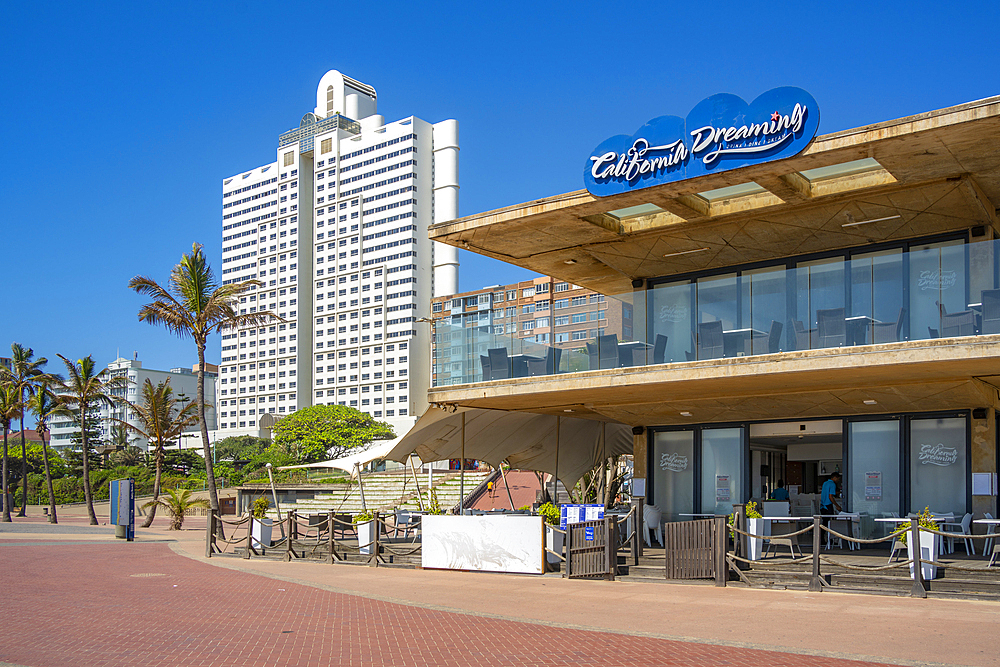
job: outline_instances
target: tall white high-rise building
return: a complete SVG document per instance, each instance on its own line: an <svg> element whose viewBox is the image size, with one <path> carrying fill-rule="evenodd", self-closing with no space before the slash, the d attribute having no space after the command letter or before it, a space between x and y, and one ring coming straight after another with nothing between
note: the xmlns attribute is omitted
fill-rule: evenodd
<svg viewBox="0 0 1000 667"><path fill-rule="evenodd" d="M404 434L424 410L430 375L430 326L427 322L431 297L458 291L457 249L428 240L427 226L458 217L458 122L452 119L432 124L412 116L387 124L378 112L375 88L331 70L319 82L315 109L303 116L298 127L279 135L276 161L223 180L223 237L222 278L225 283L256 279L264 284L241 299L240 311L271 310L284 320L264 327L243 329L223 335L217 397L219 428L215 437L266 431L276 418L317 403L353 406L393 425L398 435Z"/></svg>

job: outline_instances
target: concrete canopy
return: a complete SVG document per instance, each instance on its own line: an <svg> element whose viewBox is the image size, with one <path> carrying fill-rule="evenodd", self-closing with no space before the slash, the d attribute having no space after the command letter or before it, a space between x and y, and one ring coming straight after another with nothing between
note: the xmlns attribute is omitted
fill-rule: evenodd
<svg viewBox="0 0 1000 667"><path fill-rule="evenodd" d="M462 422L465 418L465 458L485 461L496 468L505 458L513 468L541 471L555 475L568 488L572 488L583 475L600 463L604 456L632 454L633 439L630 427L622 424L575 418L493 410L459 408L454 411L431 407L385 457L403 463L413 452L426 462L462 457ZM557 448L556 437L557 419L559 423L559 443Z"/></svg>

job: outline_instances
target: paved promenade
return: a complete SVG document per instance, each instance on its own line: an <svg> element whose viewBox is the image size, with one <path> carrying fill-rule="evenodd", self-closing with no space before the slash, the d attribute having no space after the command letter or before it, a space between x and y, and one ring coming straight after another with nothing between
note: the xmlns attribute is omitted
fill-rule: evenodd
<svg viewBox="0 0 1000 667"><path fill-rule="evenodd" d="M0 550L5 564L0 577L6 611L0 635L0 662L18 665L462 665L796 665L923 664L997 665L1000 604L935 600L617 582L566 581L556 576L534 577L240 560L202 557L204 520L190 519L184 532L170 533L161 520L131 544L114 540L110 527L88 528L82 518L66 516L55 530L31 518L0 526Z"/></svg>

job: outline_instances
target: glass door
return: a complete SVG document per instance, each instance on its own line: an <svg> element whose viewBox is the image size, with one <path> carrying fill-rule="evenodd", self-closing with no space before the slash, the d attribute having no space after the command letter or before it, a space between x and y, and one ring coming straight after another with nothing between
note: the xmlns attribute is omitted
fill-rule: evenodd
<svg viewBox="0 0 1000 667"><path fill-rule="evenodd" d="M654 432L651 465L653 503L661 510L664 521L677 521L685 519L680 514L694 512L695 485L695 431Z"/></svg>
<svg viewBox="0 0 1000 667"><path fill-rule="evenodd" d="M846 490L844 494L847 499L847 509L853 512L866 513L874 518L884 518L900 512L902 492L900 481L901 461L900 421L895 419L880 421L851 421L848 426L848 445ZM875 523L875 529L880 530L893 525L886 523Z"/></svg>
<svg viewBox="0 0 1000 667"><path fill-rule="evenodd" d="M945 418L914 418L909 421L909 454L910 512L919 512L927 508L936 513L954 512L958 516L964 515L968 508L967 420L963 417Z"/></svg>
<svg viewBox="0 0 1000 667"><path fill-rule="evenodd" d="M744 479L746 446L744 426L731 428L704 428L701 432L701 513L728 514L733 513L733 504L744 502Z"/></svg>

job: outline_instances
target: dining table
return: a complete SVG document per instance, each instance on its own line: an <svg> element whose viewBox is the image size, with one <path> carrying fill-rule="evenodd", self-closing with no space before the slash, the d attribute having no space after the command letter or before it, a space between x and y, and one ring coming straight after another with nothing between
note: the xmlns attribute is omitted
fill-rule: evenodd
<svg viewBox="0 0 1000 667"><path fill-rule="evenodd" d="M986 518L973 520L973 523L982 525L986 525L992 527L987 530L996 530L1000 529L1000 519L987 519ZM989 563L988 563L987 567L992 567L1000 554L1000 540L993 539L993 546ZM984 546L983 556L985 557L989 548L988 542Z"/></svg>

